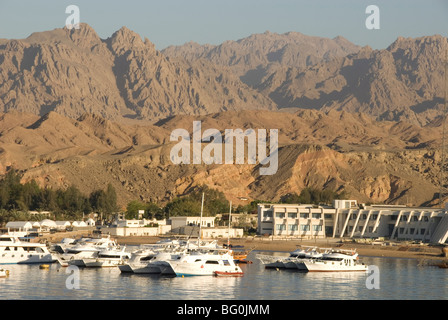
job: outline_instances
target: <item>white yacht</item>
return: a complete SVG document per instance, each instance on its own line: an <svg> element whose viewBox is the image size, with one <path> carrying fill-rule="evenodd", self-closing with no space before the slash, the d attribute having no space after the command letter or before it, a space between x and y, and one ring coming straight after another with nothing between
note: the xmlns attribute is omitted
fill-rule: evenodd
<svg viewBox="0 0 448 320"><path fill-rule="evenodd" d="M150 260L154 257L155 253L155 251L151 249L147 248L140 248L130 253L132 254L130 258L125 264L121 265L118 266L121 272L124 273L134 273L135 271L140 269L146 267L149 261Z"/></svg>
<svg viewBox="0 0 448 320"><path fill-rule="evenodd" d="M122 273L151 274L156 274L161 273L168 265L164 261L172 259L176 259L177 255L188 250L185 242L179 243L176 245L171 244L173 243L164 242L163 245L159 244L157 246L145 245L133 252L129 261L124 265L118 267Z"/></svg>
<svg viewBox="0 0 448 320"><path fill-rule="evenodd" d="M60 259L62 262L66 262L71 265L81 266L85 266L83 259L95 258L100 251L107 249L112 249L117 247L116 242L108 237L104 237L99 239L89 238L78 242L74 245L68 247L62 255L60 255Z"/></svg>
<svg viewBox="0 0 448 320"><path fill-rule="evenodd" d="M168 262L172 260L174 261L180 259L180 257L183 253L183 250L171 250L169 251L163 251L155 253L150 260L148 260L146 264L140 268L135 268L133 273L140 274L160 274L167 275L174 274L174 271L172 271L171 266Z"/></svg>
<svg viewBox="0 0 448 320"><path fill-rule="evenodd" d="M304 268L302 264L303 259L314 259L322 256L322 253L315 247L308 246L304 246L289 253L289 257L283 256L277 256L257 254L256 258L260 260L262 264L264 264L265 268L271 268L280 269L284 268L291 269L302 269Z"/></svg>
<svg viewBox="0 0 448 320"><path fill-rule="evenodd" d="M226 249L219 249L206 252L200 252L200 251L181 254L174 260L170 260L164 261L169 265L163 273L173 273L179 276L212 276L220 274L235 275L242 275L243 272L239 266L234 263L232 252Z"/></svg>
<svg viewBox="0 0 448 320"><path fill-rule="evenodd" d="M303 262L306 268L310 272L341 272L362 271L366 272L368 267L364 264L358 261L358 255L355 251L345 250L336 250L325 254L319 259L310 259Z"/></svg>
<svg viewBox="0 0 448 320"><path fill-rule="evenodd" d="M121 248L117 247L118 248L108 248L100 251L94 256L96 257L83 259L82 260L85 267L95 267L99 268L108 267L114 267L118 266L123 265L130 259L131 253L125 251L125 247Z"/></svg>
<svg viewBox="0 0 448 320"><path fill-rule="evenodd" d="M56 261L56 259L49 251L45 244L37 243L33 243L20 241L18 237L6 234L4 235L0 235L0 264L31 264L52 263Z"/></svg>

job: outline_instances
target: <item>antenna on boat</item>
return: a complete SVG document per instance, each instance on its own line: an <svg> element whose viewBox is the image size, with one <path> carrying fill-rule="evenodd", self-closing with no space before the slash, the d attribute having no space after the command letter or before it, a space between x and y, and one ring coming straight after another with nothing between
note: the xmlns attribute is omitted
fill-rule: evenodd
<svg viewBox="0 0 448 320"><path fill-rule="evenodd" d="M202 240L202 219L203 213L204 197L204 193L203 191L202 196L201 211L200 220L199 233L199 237L198 241ZM198 245L199 247L199 242Z"/></svg>
<svg viewBox="0 0 448 320"><path fill-rule="evenodd" d="M447 94L448 72L448 51L447 48L445 52L444 71L444 101L442 121L442 133L441 154L440 179L439 203L440 207L444 209L444 198L446 194L446 179L445 175L446 167L446 157L445 153L446 143L446 124L448 107L447 104Z"/></svg>
<svg viewBox="0 0 448 320"><path fill-rule="evenodd" d="M228 235L227 248L230 249L230 235L231 223L231 219L232 205L232 201L230 201L229 218Z"/></svg>

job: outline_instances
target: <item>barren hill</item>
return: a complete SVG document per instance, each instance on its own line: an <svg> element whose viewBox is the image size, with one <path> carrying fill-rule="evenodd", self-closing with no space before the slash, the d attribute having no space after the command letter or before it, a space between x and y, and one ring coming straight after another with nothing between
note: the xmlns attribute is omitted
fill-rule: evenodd
<svg viewBox="0 0 448 320"><path fill-rule="evenodd" d="M310 110L302 110L292 114L280 112L266 112L254 114L250 111L216 113L211 116L176 116L154 125L132 125L120 124L92 114L84 114L76 120L52 112L41 117L17 112L2 114L0 118L0 160L2 173L12 166L25 172L24 180L36 179L41 186L64 188L74 184L87 194L110 182L116 187L120 205L125 206L128 201L135 199L163 203L176 196L188 193L194 186L204 184L222 191L235 203L240 203L239 196L251 199L278 200L280 196L290 192L300 192L304 187L329 188L339 191L345 190L353 197L366 202L377 202L422 204L437 198L440 154L437 150L440 127L428 127L424 128L403 122L377 121L366 115L335 111L327 113ZM171 131L181 127L192 133L192 121L202 121L202 130L213 128L223 131L228 128L239 129L278 128L280 144L278 157L279 168L276 174L271 176L260 176L257 165L174 165L170 159L170 151L175 142L168 142Z"/></svg>

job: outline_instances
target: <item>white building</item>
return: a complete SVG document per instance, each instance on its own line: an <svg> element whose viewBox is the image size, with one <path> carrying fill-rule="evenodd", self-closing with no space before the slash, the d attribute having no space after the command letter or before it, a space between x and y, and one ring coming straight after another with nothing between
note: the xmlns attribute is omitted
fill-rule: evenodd
<svg viewBox="0 0 448 320"><path fill-rule="evenodd" d="M202 217L193 216L195 217L185 216L180 216L176 217L171 217L170 221L172 229L172 232L187 235L193 237L199 237L199 229L201 229L201 237L204 238L229 238L242 237L244 230L240 228L235 228L221 227L215 227L215 217ZM201 228L199 227L201 223Z"/></svg>
<svg viewBox="0 0 448 320"><path fill-rule="evenodd" d="M158 236L167 233L171 231L171 226L166 224L166 220L148 220L144 219L140 220L135 220L133 219L129 220L116 220L113 226L109 228L103 230L113 235L118 236Z"/></svg>
<svg viewBox="0 0 448 320"><path fill-rule="evenodd" d="M82 221L74 221L72 224L73 227L86 227L88 226L86 222Z"/></svg>
<svg viewBox="0 0 448 320"><path fill-rule="evenodd" d="M71 227L71 223L68 221L55 221L56 225L56 228L59 230L65 230L70 227Z"/></svg>
<svg viewBox="0 0 448 320"><path fill-rule="evenodd" d="M55 221L49 219L45 219L40 222L40 226L42 230L47 230L47 231L52 229L56 229L57 227L57 225Z"/></svg>
<svg viewBox="0 0 448 320"><path fill-rule="evenodd" d="M290 236L308 238L340 237L361 238L373 238L384 237L393 240L411 240L435 243L443 243L447 241L448 235L448 215L445 210L434 208L413 208L402 206L372 205L359 208L354 200L336 200L332 207L305 205L277 204L258 204L258 231L259 235Z"/></svg>
<svg viewBox="0 0 448 320"><path fill-rule="evenodd" d="M213 228L215 227L215 217L202 217L202 218L198 216L190 217L192 216L179 216L175 217L172 217L169 219L171 223L172 229L175 229L180 227L189 226L199 226L199 225L202 220L202 227Z"/></svg>
<svg viewBox="0 0 448 320"><path fill-rule="evenodd" d="M25 231L25 232L29 231L34 228L33 225L33 223L28 221L11 221L7 223L5 227L8 229L8 232L13 232L20 231L18 232Z"/></svg>

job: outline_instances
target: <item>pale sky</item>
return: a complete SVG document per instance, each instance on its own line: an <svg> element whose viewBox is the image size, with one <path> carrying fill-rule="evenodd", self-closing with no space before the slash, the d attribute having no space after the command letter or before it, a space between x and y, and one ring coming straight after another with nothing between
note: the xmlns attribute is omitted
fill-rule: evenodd
<svg viewBox="0 0 448 320"><path fill-rule="evenodd" d="M268 30L272 32L281 33L295 31L310 35L331 38L339 35L358 45L368 45L376 49L387 48L398 36L415 37L438 34L448 37L448 0L271 0L166 0L160 1L128 0L124 1L110 0L0 0L0 38L15 39L27 38L33 32L50 30L63 27L68 16L65 12L67 5L77 5L80 10L80 20L92 26L102 39L106 39L123 26L127 27L153 42L159 50L171 45L178 45L191 41L201 43L218 44L228 40L237 40L255 33L262 33ZM368 16L365 12L368 5L376 5L380 10L380 30L368 30L364 24Z"/></svg>

